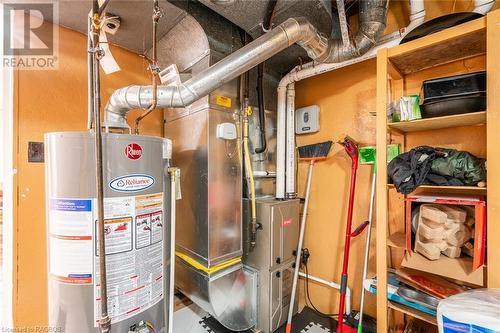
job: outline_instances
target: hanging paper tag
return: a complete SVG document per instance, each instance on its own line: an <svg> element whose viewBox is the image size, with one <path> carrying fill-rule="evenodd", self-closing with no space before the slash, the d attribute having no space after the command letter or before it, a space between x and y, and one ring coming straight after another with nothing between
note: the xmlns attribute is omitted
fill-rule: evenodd
<svg viewBox="0 0 500 333"><path fill-rule="evenodd" d="M120 70L120 68L112 54L107 40L106 33L102 30L101 29L99 39L100 37L100 45L104 52L104 56L100 61L101 66L105 74L110 74L116 72Z"/></svg>

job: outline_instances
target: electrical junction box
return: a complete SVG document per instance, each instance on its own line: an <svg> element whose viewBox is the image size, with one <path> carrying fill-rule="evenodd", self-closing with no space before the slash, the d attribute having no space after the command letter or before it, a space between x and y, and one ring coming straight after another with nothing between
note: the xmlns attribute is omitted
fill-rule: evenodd
<svg viewBox="0 0 500 333"><path fill-rule="evenodd" d="M231 140L235 140L237 137L236 125L233 123L226 122L224 123L217 124L216 131L216 136L218 139Z"/></svg>
<svg viewBox="0 0 500 333"><path fill-rule="evenodd" d="M301 108L296 110L295 119L295 130L296 134L302 134L318 132L320 130L319 117L320 107L317 105L313 105Z"/></svg>

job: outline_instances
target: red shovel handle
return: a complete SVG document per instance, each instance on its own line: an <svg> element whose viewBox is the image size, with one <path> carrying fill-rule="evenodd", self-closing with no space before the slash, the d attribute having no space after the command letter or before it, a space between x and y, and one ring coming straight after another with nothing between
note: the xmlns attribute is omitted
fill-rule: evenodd
<svg viewBox="0 0 500 333"><path fill-rule="evenodd" d="M369 221L366 221L361 224L351 233L351 237L356 237L363 232L365 228L369 225Z"/></svg>
<svg viewBox="0 0 500 333"><path fill-rule="evenodd" d="M348 264L350 247L350 242L353 232L351 233L352 225L353 209L355 192L356 176L358 165L358 148L356 143L352 140L346 137L341 143L351 160L351 175L349 195L347 220L345 237L343 261L340 296L339 305L339 314L337 332L339 333L343 333L343 329L344 309L346 297ZM359 230L359 226L354 232L355 233ZM364 227L359 231L360 233Z"/></svg>

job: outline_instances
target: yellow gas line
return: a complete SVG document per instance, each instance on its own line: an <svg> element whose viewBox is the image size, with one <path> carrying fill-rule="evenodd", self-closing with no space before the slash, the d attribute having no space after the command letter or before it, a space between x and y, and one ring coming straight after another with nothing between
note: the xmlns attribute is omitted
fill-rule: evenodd
<svg viewBox="0 0 500 333"><path fill-rule="evenodd" d="M250 157L248 142L248 134L249 130L248 117L251 115L252 111L251 107L247 107L244 111L243 118L243 143L245 159L246 170L247 176L249 180L251 199L251 238L250 243L252 248L255 246L256 240L257 225L256 214L255 183L254 180L253 169Z"/></svg>

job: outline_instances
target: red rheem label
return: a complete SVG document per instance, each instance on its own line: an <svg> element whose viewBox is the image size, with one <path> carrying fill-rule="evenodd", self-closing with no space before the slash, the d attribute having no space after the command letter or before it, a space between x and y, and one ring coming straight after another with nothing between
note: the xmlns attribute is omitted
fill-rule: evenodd
<svg viewBox="0 0 500 333"><path fill-rule="evenodd" d="M129 143L125 148L125 153L126 157L132 160L136 160L140 158L141 157L143 152L142 148L139 144L133 143Z"/></svg>

